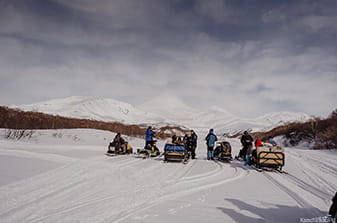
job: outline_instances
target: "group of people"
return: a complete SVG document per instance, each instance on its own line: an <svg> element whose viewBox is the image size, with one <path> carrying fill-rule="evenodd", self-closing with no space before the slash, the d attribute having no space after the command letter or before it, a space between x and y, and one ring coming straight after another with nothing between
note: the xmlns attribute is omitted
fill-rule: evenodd
<svg viewBox="0 0 337 223"><path fill-rule="evenodd" d="M265 143L261 141L263 140L257 139L256 138L255 143L253 137L247 132L249 131L244 131L244 133L240 140L243 147L240 151L238 157L236 158L240 158L242 159L249 165L251 164L254 157L255 157L255 161L257 157L257 148L266 144L268 145L275 146L277 145L276 141L274 140L272 136L269 136ZM253 144L254 142L254 146L253 148Z"/></svg>
<svg viewBox="0 0 337 223"><path fill-rule="evenodd" d="M172 137L172 144L182 144L185 146L186 150L190 152L191 154L191 158L194 159L195 159L196 155L195 150L196 152L198 136L197 135L194 131L195 130L191 130L189 134L185 134L183 138L180 137L175 135L175 133Z"/></svg>
<svg viewBox="0 0 337 223"><path fill-rule="evenodd" d="M253 137L246 131L245 131L241 138L241 143L243 147L236 158L240 158L246 161L247 164L250 164L252 158L256 153L256 148L265 144L262 141L258 139L254 141ZM185 134L184 138L173 135L172 138L172 143L183 144L188 151L190 151L192 160L196 158L196 153L197 144L198 136L192 129L189 134ZM205 138L206 143L207 147L207 160L214 160L214 150L215 144L218 139L215 134L213 129L210 129L209 132ZM145 148L151 148L154 144L155 140L154 139L155 134L157 134L153 130L151 126L149 126L146 131L145 136ZM118 132L114 139L110 145L114 146L116 148L122 148L123 150L127 149L125 147L126 142ZM277 145L275 141L272 137L268 137L268 141L272 146ZM254 150L253 143L256 145Z"/></svg>

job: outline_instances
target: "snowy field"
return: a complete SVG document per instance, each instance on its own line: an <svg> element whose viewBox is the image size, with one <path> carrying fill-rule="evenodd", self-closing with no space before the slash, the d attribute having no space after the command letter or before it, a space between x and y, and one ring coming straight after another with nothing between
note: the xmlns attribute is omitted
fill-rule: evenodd
<svg viewBox="0 0 337 223"><path fill-rule="evenodd" d="M196 160L192 160L186 165L179 163L164 163L161 158L143 160L130 155L111 157L104 155L109 141L115 136L111 132L79 129L77 130L53 130L35 131L32 138L18 141L4 139L4 130L0 130L0 222L131 222L186 222L250 222L271 222L275 223L298 222L325 216L331 203L331 199L337 189L337 151L317 151L301 148L286 148L286 164L284 169L288 174L269 172L259 172L244 165L238 161L227 163L206 160L206 146L202 139L206 136L200 133ZM144 147L143 139L127 138L134 149ZM234 156L239 152L240 145L238 140L231 140ZM164 142L159 142L158 146L162 150Z"/></svg>

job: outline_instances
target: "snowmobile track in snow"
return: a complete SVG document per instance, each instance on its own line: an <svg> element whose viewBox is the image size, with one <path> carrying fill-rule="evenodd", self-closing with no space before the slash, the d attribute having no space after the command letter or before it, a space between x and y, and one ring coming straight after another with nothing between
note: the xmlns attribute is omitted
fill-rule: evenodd
<svg viewBox="0 0 337 223"><path fill-rule="evenodd" d="M30 223L37 222L42 222L48 218L57 216L61 214L69 213L87 206L93 206L96 204L107 201L112 200L119 198L122 198L130 194L130 191L127 190L123 191L119 191L117 195L108 196L103 198L95 198L90 200L86 200L76 205L71 205L52 212L52 213L43 216L39 216L38 218L27 219ZM192 167L193 167L194 163L183 167L177 165L176 170L172 173L172 177L174 177L174 181L165 183L166 186L170 186L173 185L189 172ZM120 159L111 164L118 165L118 169L129 165L135 163L141 163L145 161L135 159L131 159L123 158L125 159ZM150 172L158 167L155 165L151 165L150 167L146 168L146 172ZM141 187L133 191L133 193L140 193L144 191L144 187ZM26 205L18 207L12 211L18 210L24 208L27 204L27 207L30 203L26 204ZM178 174L181 168L185 169L182 174ZM44 198L50 198L53 194L49 194ZM40 202L40 200L33 200L32 203L36 202ZM60 190L61 192L67 188L64 188ZM162 168L164 168L161 164ZM112 158L107 158L110 159Z"/></svg>
<svg viewBox="0 0 337 223"><path fill-rule="evenodd" d="M284 192L294 200L300 207L305 208L314 208L310 204L298 195L287 187L274 178L268 173L266 172L262 172L263 175L272 183L276 186L282 191Z"/></svg>
<svg viewBox="0 0 337 223"><path fill-rule="evenodd" d="M208 189L217 186L237 180L248 175L249 175L249 171L240 170L240 168L236 167L234 169L234 173L229 176L226 176L223 180L217 176L224 174L227 169L223 168L223 164L215 162L216 164L220 166L217 171L213 171L209 174L203 174L202 177L197 180L193 178L190 180L184 181L184 180L166 188L165 187L166 191L174 191L174 186L185 185L185 188L181 190L176 190L179 192L170 192L166 193L160 197L155 197L149 201L145 201L136 207L131 210L128 210L120 213L117 219L113 217L108 219L108 221L119 222L125 222L129 218L136 214L146 210L163 202L169 200L175 199L195 193L199 191ZM198 186L186 186L186 184L196 183L201 182L202 184ZM214 180L214 182L205 181L203 180L210 178Z"/></svg>

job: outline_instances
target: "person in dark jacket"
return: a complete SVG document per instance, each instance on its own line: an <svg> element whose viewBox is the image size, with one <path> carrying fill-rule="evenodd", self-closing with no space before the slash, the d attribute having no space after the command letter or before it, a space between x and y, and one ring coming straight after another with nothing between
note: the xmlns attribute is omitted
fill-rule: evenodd
<svg viewBox="0 0 337 223"><path fill-rule="evenodd" d="M189 152L192 153L192 139L190 135L186 134L185 135L183 138L183 141L185 149Z"/></svg>
<svg viewBox="0 0 337 223"><path fill-rule="evenodd" d="M117 152L120 148L122 148L125 153L125 141L122 137L120 133L117 133L114 139L113 140L112 144L115 148Z"/></svg>
<svg viewBox="0 0 337 223"><path fill-rule="evenodd" d="M212 160L214 159L213 155L213 151L215 144L215 143L217 140L217 138L215 134L214 135L214 130L212 129L210 129L208 134L205 139L206 140L207 150L207 160Z"/></svg>
<svg viewBox="0 0 337 223"><path fill-rule="evenodd" d="M153 141L153 136L156 134L154 133L156 132L152 131L152 127L150 126L149 126L146 131L146 139L145 148L148 148L150 146L151 148Z"/></svg>
<svg viewBox="0 0 337 223"><path fill-rule="evenodd" d="M177 136L174 134L172 137L172 144L176 143L177 139Z"/></svg>
<svg viewBox="0 0 337 223"><path fill-rule="evenodd" d="M332 204L329 211L329 214L331 217L332 222L337 222L337 191L336 193L332 200L333 203Z"/></svg>
<svg viewBox="0 0 337 223"><path fill-rule="evenodd" d="M239 157L240 157L244 160L246 160L246 156L248 151L253 145L253 141L254 141L251 135L249 135L247 131L244 131L244 135L241 138L241 143L243 147L241 151L240 149Z"/></svg>
<svg viewBox="0 0 337 223"><path fill-rule="evenodd" d="M194 159L195 159L195 154L196 156L195 152L197 147L197 141L198 137L196 133L195 134L194 130L191 130L191 137L190 135L191 141L191 158Z"/></svg>

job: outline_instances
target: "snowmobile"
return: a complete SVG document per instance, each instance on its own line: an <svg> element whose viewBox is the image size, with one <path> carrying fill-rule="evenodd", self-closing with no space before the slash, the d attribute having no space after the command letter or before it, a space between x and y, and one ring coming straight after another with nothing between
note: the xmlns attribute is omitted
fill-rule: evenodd
<svg viewBox="0 0 337 223"><path fill-rule="evenodd" d="M164 162L173 161L179 161L184 163L185 164L188 162L190 155L189 151L187 149L184 144L180 144L166 143L164 149Z"/></svg>
<svg viewBox="0 0 337 223"><path fill-rule="evenodd" d="M156 145L157 140L152 140L150 144L146 145L148 146L142 149L137 149L136 157L145 159L146 158L152 157L156 157L160 155L160 152Z"/></svg>
<svg viewBox="0 0 337 223"><path fill-rule="evenodd" d="M262 146L257 147L255 151L253 151L252 158L251 157L252 164L254 164L257 168L261 169L266 168L276 169L274 170L282 171L282 167L284 166L285 162L285 157L284 148L279 146L274 146L270 144L265 144Z"/></svg>
<svg viewBox="0 0 337 223"><path fill-rule="evenodd" d="M214 157L218 159L220 161L230 162L232 159L231 150L231 146L229 142L225 141L220 141L222 142L218 142L216 147L214 151Z"/></svg>
<svg viewBox="0 0 337 223"><path fill-rule="evenodd" d="M115 155L128 154L132 154L133 152L133 148L126 141L124 144L117 146L115 143L111 142L110 142L108 146L108 150L106 154L111 156Z"/></svg>

